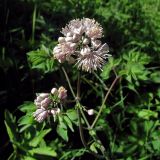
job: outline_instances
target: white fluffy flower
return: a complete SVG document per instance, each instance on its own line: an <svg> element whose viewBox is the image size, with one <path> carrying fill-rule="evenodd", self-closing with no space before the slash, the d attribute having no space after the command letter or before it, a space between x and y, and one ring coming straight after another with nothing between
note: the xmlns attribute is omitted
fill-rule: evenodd
<svg viewBox="0 0 160 160"><path fill-rule="evenodd" d="M100 40L101 37L102 39L103 33L103 29L100 24L93 19L85 18L82 19L76 19L71 21L63 28L61 33L62 33L64 37L59 37L58 42L60 43L54 48L53 53L55 58L61 63L65 62L63 61L68 61L70 64L75 63L77 64L78 68L83 70L84 71L91 72L98 69L102 69L102 67L105 63L105 59L109 57L111 55L107 54L109 52L109 48L107 44L103 44Z"/></svg>
<svg viewBox="0 0 160 160"><path fill-rule="evenodd" d="M75 47L76 45L75 44L70 42L66 42L66 43L59 44L55 47L53 51L54 53L54 57L61 63L62 63L70 57L70 55L74 53L75 51Z"/></svg>
<svg viewBox="0 0 160 160"><path fill-rule="evenodd" d="M109 52L108 47L108 46L109 45L105 44L103 45L99 48L96 50L90 50L90 48L88 47L84 48L80 51L80 55L77 60L78 60L77 64L79 69L81 68L83 70L89 72L91 72L98 69L98 68L101 69L105 62L105 59L110 55L106 54Z"/></svg>

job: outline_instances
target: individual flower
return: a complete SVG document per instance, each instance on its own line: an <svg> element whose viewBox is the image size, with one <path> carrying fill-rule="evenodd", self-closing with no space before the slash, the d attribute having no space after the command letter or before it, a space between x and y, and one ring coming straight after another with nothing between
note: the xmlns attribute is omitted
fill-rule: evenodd
<svg viewBox="0 0 160 160"><path fill-rule="evenodd" d="M90 72L91 72L98 69L99 68L100 70L105 63L105 60L103 59L105 59L110 55L106 54L109 52L107 46L108 48L107 44L104 44L104 45L98 48L97 50L92 49L91 50L89 46L84 47L80 52L80 56L77 58L77 62L78 68L80 68L85 71Z"/></svg>
<svg viewBox="0 0 160 160"><path fill-rule="evenodd" d="M81 19L76 19L71 21L64 28L63 27L61 32L63 35L63 37L59 37L58 40L59 44L55 47L53 51L54 57L55 58L61 63L67 61L71 64L75 63L78 67L78 68L84 70L82 71L92 72L98 69L102 69L102 67L105 63L105 59L109 57L110 55L108 54L109 50L109 48L107 44L102 44L100 38L102 38L103 34L103 29L100 24L93 19L85 18Z"/></svg>
<svg viewBox="0 0 160 160"><path fill-rule="evenodd" d="M45 120L48 116L48 110L47 110L44 108L39 108L41 109L37 109L33 114L33 116L37 122L38 121L40 123Z"/></svg>
<svg viewBox="0 0 160 160"><path fill-rule="evenodd" d="M34 102L38 109L39 108L46 108L50 105L51 101L51 99L49 97L49 93L42 93L38 95Z"/></svg>
<svg viewBox="0 0 160 160"><path fill-rule="evenodd" d="M65 28L62 28L62 32L61 33L65 36L70 37L76 35L80 36L81 35L84 33L84 29L83 22L81 20L77 19L73 20L71 20L68 25L67 24Z"/></svg>
<svg viewBox="0 0 160 160"><path fill-rule="evenodd" d="M86 35L90 38L93 39L101 38L102 37L103 29L100 24L93 19L85 18L82 19L83 27L84 25Z"/></svg>
<svg viewBox="0 0 160 160"><path fill-rule="evenodd" d="M62 63L66 60L70 58L68 57L72 56L70 55L75 52L75 44L73 43L67 42L69 43L65 42L67 43L58 44L54 49L54 57L61 63Z"/></svg>
<svg viewBox="0 0 160 160"><path fill-rule="evenodd" d="M58 90L58 97L61 101L62 100L66 99L67 95L67 91L62 85Z"/></svg>

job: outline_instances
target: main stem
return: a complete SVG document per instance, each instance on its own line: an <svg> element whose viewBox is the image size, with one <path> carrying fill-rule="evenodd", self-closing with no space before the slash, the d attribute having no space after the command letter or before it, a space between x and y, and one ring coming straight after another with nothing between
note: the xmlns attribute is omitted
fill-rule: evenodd
<svg viewBox="0 0 160 160"><path fill-rule="evenodd" d="M108 160L108 158L104 150L105 150L105 149L100 141L96 135L96 134L91 127L86 117L85 116L81 107L80 100L80 74L78 73L77 89L77 97L75 94L72 87L68 76L64 68L62 66L62 69L64 73L70 89L74 98L75 98L77 107L77 111L79 124L80 137L83 144L86 149L93 155L97 158L99 159L103 159L106 158L104 159ZM83 129L81 121L81 113L84 120L87 125L87 127L93 131L94 133L94 137L92 134L93 139L98 142L101 146L101 148L100 148L102 152L103 156L95 153L92 151L90 149L87 145L86 141L85 141L83 133Z"/></svg>
<svg viewBox="0 0 160 160"><path fill-rule="evenodd" d="M119 77L117 75L116 77L112 83L108 91L107 92L105 97L103 101L99 111L96 117L91 126L91 129L93 129L99 118L102 112L106 101L112 89Z"/></svg>

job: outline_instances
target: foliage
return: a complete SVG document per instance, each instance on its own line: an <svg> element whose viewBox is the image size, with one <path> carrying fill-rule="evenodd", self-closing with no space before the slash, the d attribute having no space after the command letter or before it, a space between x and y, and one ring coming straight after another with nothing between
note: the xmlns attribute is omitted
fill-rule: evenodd
<svg viewBox="0 0 160 160"><path fill-rule="evenodd" d="M89 151L97 154L101 154L101 141L105 148L109 159L124 159L131 160L138 159L142 160L153 159L158 159L160 156L160 122L159 118L160 110L160 33L160 0L136 0L132 1L124 0L96 0L92 1L86 0L71 0L67 1L55 0L42 1L32 0L14 0L15 3L7 3L8 10L12 13L11 15L4 8L4 25L3 32L0 33L3 42L0 48L1 53L0 60L0 68L4 76L8 77L8 83L11 78L15 82L15 86L7 85L7 89L3 89L0 93L0 97L5 100L6 93L12 96L12 102L9 98L5 101L11 106L13 101L16 107L25 100L24 104L18 107L14 113L12 108L5 109L4 121L9 140L13 148L9 156L3 159L15 160L58 159L79 159L96 158ZM105 95L115 77L119 77L108 98L106 103L103 107L103 111L92 132L85 125L85 121L83 116L81 120L84 127L84 137L89 148L85 148L79 138L78 119L74 102L66 105L64 109L54 122L53 116L47 121L40 124L35 121L32 115L36 108L32 101L35 93L39 92L43 83L46 91L52 83L56 85L60 82L67 86L66 80L62 77L63 73L59 65L53 57L52 50L57 42L58 33L69 19L87 17L94 18L101 23L105 33L103 40L109 44L111 54L113 55L104 66L102 72L97 72L93 74L82 74L81 81L82 98L83 109L87 109L94 108L95 114L91 116L85 114L90 124L92 124L98 112ZM68 66L67 71L74 90L76 89L77 70ZM12 14L19 8L19 17ZM99 141L93 141L99 136ZM70 92L69 94L69 99L72 99ZM41 75L37 74L37 71L41 73ZM26 8L24 13L23 8Z"/></svg>

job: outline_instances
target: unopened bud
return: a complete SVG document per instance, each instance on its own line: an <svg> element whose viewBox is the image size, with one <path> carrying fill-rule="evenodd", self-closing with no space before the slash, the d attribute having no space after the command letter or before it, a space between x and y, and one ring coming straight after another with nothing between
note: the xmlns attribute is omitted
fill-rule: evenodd
<svg viewBox="0 0 160 160"><path fill-rule="evenodd" d="M75 43L71 43L70 46L72 48L76 48L77 44Z"/></svg>
<svg viewBox="0 0 160 160"><path fill-rule="evenodd" d="M57 88L52 88L51 93L54 95L56 95L58 92Z"/></svg>
<svg viewBox="0 0 160 160"><path fill-rule="evenodd" d="M61 43L65 42L65 38L63 37L59 37L58 40L59 43Z"/></svg>
<svg viewBox="0 0 160 160"><path fill-rule="evenodd" d="M64 87L60 87L58 90L59 95L57 96L62 100L64 100L67 96L67 91Z"/></svg>
<svg viewBox="0 0 160 160"><path fill-rule="evenodd" d="M39 96L44 99L45 98L49 96L49 93L41 93Z"/></svg>
<svg viewBox="0 0 160 160"><path fill-rule="evenodd" d="M70 33L69 31L66 36L69 37L73 36L72 35L71 31Z"/></svg>
<svg viewBox="0 0 160 160"><path fill-rule="evenodd" d="M89 44L89 39L88 38L84 38L83 43L85 45Z"/></svg>
<svg viewBox="0 0 160 160"><path fill-rule="evenodd" d="M88 115L93 115L94 114L94 110L92 109L88 109L90 110L87 110Z"/></svg>
<svg viewBox="0 0 160 160"><path fill-rule="evenodd" d="M73 41L73 37L66 37L65 40L67 42L72 42Z"/></svg>

